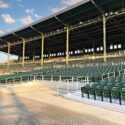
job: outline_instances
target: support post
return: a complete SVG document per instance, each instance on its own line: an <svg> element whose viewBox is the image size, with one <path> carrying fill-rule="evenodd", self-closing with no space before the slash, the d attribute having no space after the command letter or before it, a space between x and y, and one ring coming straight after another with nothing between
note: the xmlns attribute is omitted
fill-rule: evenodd
<svg viewBox="0 0 125 125"><path fill-rule="evenodd" d="M70 82L69 84L70 81L68 79L67 86L67 95L69 92L69 88Z"/></svg>
<svg viewBox="0 0 125 125"><path fill-rule="evenodd" d="M20 81L22 84L22 77L21 75Z"/></svg>
<svg viewBox="0 0 125 125"><path fill-rule="evenodd" d="M59 78L59 82L61 83L62 79L61 75Z"/></svg>
<svg viewBox="0 0 125 125"><path fill-rule="evenodd" d="M44 80L44 76L42 74L42 82Z"/></svg>
<svg viewBox="0 0 125 125"><path fill-rule="evenodd" d="M6 85L7 83L7 78L6 80Z"/></svg>
<svg viewBox="0 0 125 125"><path fill-rule="evenodd" d="M42 33L41 37L42 35L41 39L42 37L41 50L41 66L43 66L44 62L44 41L45 37L43 33Z"/></svg>
<svg viewBox="0 0 125 125"><path fill-rule="evenodd" d="M119 92L119 104L122 105L121 94L121 92Z"/></svg>
<svg viewBox="0 0 125 125"><path fill-rule="evenodd" d="M69 63L69 28L67 26L66 31L66 65L70 64Z"/></svg>
<svg viewBox="0 0 125 125"><path fill-rule="evenodd" d="M7 66L9 69L10 61L10 43L8 43L8 59Z"/></svg>
<svg viewBox="0 0 125 125"><path fill-rule="evenodd" d="M95 60L95 42L93 40L93 60Z"/></svg>
<svg viewBox="0 0 125 125"><path fill-rule="evenodd" d="M103 102L103 91L101 87L101 99Z"/></svg>
<svg viewBox="0 0 125 125"><path fill-rule="evenodd" d="M13 85L15 82L15 78L13 78Z"/></svg>
<svg viewBox="0 0 125 125"><path fill-rule="evenodd" d="M33 51L33 63L35 60L35 55Z"/></svg>
<svg viewBox="0 0 125 125"><path fill-rule="evenodd" d="M49 61L51 59L50 56L50 51L49 54Z"/></svg>
<svg viewBox="0 0 125 125"><path fill-rule="evenodd" d="M53 76L51 76L51 80L53 83Z"/></svg>
<svg viewBox="0 0 125 125"><path fill-rule="evenodd" d="M72 77L72 84L74 81L74 77Z"/></svg>
<svg viewBox="0 0 125 125"><path fill-rule="evenodd" d="M25 63L25 39L23 39L23 44L22 57L22 67L24 67Z"/></svg>
<svg viewBox="0 0 125 125"><path fill-rule="evenodd" d="M18 61L21 61L21 57L19 55L18 57Z"/></svg>
<svg viewBox="0 0 125 125"><path fill-rule="evenodd" d="M62 78L60 75L59 80L57 86L57 96L59 96L59 86L61 82Z"/></svg>
<svg viewBox="0 0 125 125"><path fill-rule="evenodd" d="M34 75L34 82L36 79L36 75Z"/></svg>
<svg viewBox="0 0 125 125"><path fill-rule="evenodd" d="M106 18L103 14L103 45L104 57L104 62L107 62L107 58L106 47Z"/></svg>
<svg viewBox="0 0 125 125"><path fill-rule="evenodd" d="M77 76L77 83L79 83L79 78Z"/></svg>

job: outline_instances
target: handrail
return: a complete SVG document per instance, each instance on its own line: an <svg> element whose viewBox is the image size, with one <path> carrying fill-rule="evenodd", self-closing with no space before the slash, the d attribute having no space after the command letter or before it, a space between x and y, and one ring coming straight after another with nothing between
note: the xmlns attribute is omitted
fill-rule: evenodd
<svg viewBox="0 0 125 125"><path fill-rule="evenodd" d="M117 72L109 72L111 73L102 74L102 82L105 78L104 77L107 76L106 78L110 79L112 77L114 77L115 79L116 73Z"/></svg>
<svg viewBox="0 0 125 125"><path fill-rule="evenodd" d="M119 76L123 74L124 76L125 74L125 69L123 69L119 71Z"/></svg>
<svg viewBox="0 0 125 125"><path fill-rule="evenodd" d="M116 72L111 72L104 74L102 74L102 81L107 78L109 79L113 77L115 78L117 76L125 75L125 69L123 69ZM108 76L105 78L103 77Z"/></svg>

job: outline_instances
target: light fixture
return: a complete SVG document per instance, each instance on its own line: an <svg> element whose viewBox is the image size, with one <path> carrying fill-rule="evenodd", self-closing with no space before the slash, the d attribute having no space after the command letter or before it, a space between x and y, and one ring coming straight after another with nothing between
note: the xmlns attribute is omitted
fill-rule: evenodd
<svg viewBox="0 0 125 125"><path fill-rule="evenodd" d="M113 12L110 12L110 15L113 15Z"/></svg>
<svg viewBox="0 0 125 125"><path fill-rule="evenodd" d="M84 23L82 22L81 20L79 23L80 25Z"/></svg>
<svg viewBox="0 0 125 125"><path fill-rule="evenodd" d="M66 27L64 27L64 30L66 30Z"/></svg>
<svg viewBox="0 0 125 125"><path fill-rule="evenodd" d="M108 16L108 13L105 13L105 16Z"/></svg>

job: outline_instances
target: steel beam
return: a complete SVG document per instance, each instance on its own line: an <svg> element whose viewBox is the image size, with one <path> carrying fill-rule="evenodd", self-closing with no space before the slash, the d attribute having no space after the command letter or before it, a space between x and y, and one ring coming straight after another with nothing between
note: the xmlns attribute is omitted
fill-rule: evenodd
<svg viewBox="0 0 125 125"><path fill-rule="evenodd" d="M8 57L7 66L9 69L10 61L10 43L8 43Z"/></svg>
<svg viewBox="0 0 125 125"><path fill-rule="evenodd" d="M82 25L78 25L80 24L76 25L70 26L70 30L72 30L82 27L92 24L96 23L101 21L101 18L97 18L99 17L93 19L83 22L83 24ZM66 32L62 29L58 29L61 31L59 32L60 31L56 32L58 31L50 32L45 34L45 37L48 37L58 34ZM125 13L124 11L120 10L119 10L118 14L114 14L108 17L108 21L109 20L116 17L121 16L119 15L124 15ZM40 39L40 38L39 34L38 36L28 38L27 40L26 38L26 42L29 42ZM13 46L23 43L22 42L22 41L18 40L20 41L12 41L14 42L10 45ZM5 45L1 45L0 48L0 49L8 47L7 44L3 44Z"/></svg>
<svg viewBox="0 0 125 125"><path fill-rule="evenodd" d="M106 47L106 18L103 14L103 46L104 58L104 62L107 62L107 58Z"/></svg>
<svg viewBox="0 0 125 125"><path fill-rule="evenodd" d="M41 37L42 35L41 39L42 37L41 48L41 66L43 66L44 62L44 43L45 37L43 33L42 33Z"/></svg>
<svg viewBox="0 0 125 125"><path fill-rule="evenodd" d="M101 14L104 14L104 10L99 6L98 6L94 0L90 0L92 3L98 10Z"/></svg>
<svg viewBox="0 0 125 125"><path fill-rule="evenodd" d="M67 27L66 30L66 63L68 66L69 62L69 27Z"/></svg>
<svg viewBox="0 0 125 125"><path fill-rule="evenodd" d="M24 67L25 63L25 45L26 43L24 37L23 39L23 43L22 56L22 67Z"/></svg>
<svg viewBox="0 0 125 125"><path fill-rule="evenodd" d="M35 55L33 51L33 63L35 60Z"/></svg>
<svg viewBox="0 0 125 125"><path fill-rule="evenodd" d="M94 0L91 0L91 1L93 4L98 10L102 15L103 19L103 46L104 58L104 62L107 62L107 58L106 47L106 24L107 18L105 16L104 10L99 6L96 4Z"/></svg>

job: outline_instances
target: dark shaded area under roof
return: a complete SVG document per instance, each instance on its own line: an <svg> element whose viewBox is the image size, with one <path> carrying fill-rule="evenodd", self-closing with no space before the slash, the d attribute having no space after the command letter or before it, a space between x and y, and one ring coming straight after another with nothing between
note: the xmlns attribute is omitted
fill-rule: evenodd
<svg viewBox="0 0 125 125"><path fill-rule="evenodd" d="M32 27L33 27L42 33L46 33L60 29L64 28L64 25L58 21L55 17L55 16L59 18L63 23L69 26L71 26L77 24L81 21L85 21L93 19L99 17L103 16L102 15L98 10L92 3L93 2L89 1L85 3L81 2L69 8L58 13L48 17L44 19L42 19L28 26L15 31L8 34L0 37L0 45L6 44L8 42L12 43L17 41L20 40L20 37L27 38L38 35L40 34L34 30ZM102 22L99 22L79 28L72 31L70 31L70 35L69 46L70 50L74 50L88 48L92 48L93 46L93 41L95 47L102 46L103 44L103 33ZM124 43L125 35L125 15L121 15L109 20L107 23L107 49L109 48L110 44L120 43L124 47L125 47ZM65 52L66 34L67 33L63 33L55 35L45 38L45 53L49 53L50 52L54 53L59 52ZM125 8L125 0L94 0L99 7L104 10L105 13L108 13L123 9ZM26 44L26 51L25 55L28 56L33 54L33 52L36 56L41 54L41 39L27 43ZM13 54L21 56L22 54L22 44L20 44L11 47L11 54ZM7 52L7 48L2 48L4 49L0 49L0 51ZM13 34L15 33L16 35Z"/></svg>

